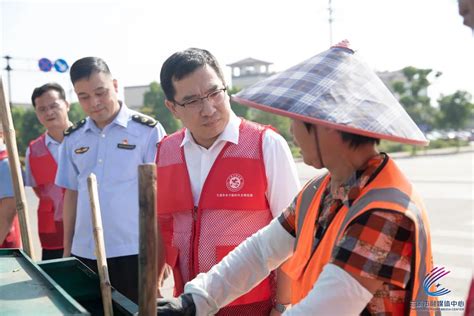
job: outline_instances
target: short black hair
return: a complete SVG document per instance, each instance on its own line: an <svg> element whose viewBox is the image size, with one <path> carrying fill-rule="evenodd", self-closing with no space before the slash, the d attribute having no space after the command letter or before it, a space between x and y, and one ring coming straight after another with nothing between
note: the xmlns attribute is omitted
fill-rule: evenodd
<svg viewBox="0 0 474 316"><path fill-rule="evenodd" d="M338 131L341 135L343 142L348 143L350 148L355 149L362 145L367 144L374 144L379 145L380 141L380 139L365 136L342 131ZM305 125L308 131L310 131L313 125L313 124L306 122L304 122Z"/></svg>
<svg viewBox="0 0 474 316"><path fill-rule="evenodd" d="M92 74L99 73L101 72L110 75L111 73L109 68L105 61L100 58L96 57L86 57L75 61L71 67L70 72L70 78L73 85L79 80L84 79L89 79Z"/></svg>
<svg viewBox="0 0 474 316"><path fill-rule="evenodd" d="M355 149L360 146L366 144L379 145L380 141L380 139L370 137L357 134L350 133L341 131L339 131L344 142L349 143L349 147Z"/></svg>
<svg viewBox="0 0 474 316"><path fill-rule="evenodd" d="M170 56L164 63L161 69L160 76L160 83L167 100L174 101L174 97L176 92L173 85L173 80L180 80L192 73L197 69L206 65L208 65L214 70L225 86L225 82L222 70L216 58L207 50L196 48L189 48L183 51L177 52Z"/></svg>
<svg viewBox="0 0 474 316"><path fill-rule="evenodd" d="M45 93L51 90L57 91L59 94L60 99L66 101L65 92L63 88L58 84L53 82L51 83L47 83L39 87L35 88L32 94L31 99L33 107L36 107L35 100L37 98L41 96Z"/></svg>

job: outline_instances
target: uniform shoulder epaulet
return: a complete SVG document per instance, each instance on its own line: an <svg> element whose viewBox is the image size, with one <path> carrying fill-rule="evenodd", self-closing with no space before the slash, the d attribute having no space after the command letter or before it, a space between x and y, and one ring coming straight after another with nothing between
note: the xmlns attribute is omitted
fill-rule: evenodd
<svg viewBox="0 0 474 316"><path fill-rule="evenodd" d="M71 134L82 127L86 123L86 119L82 119L74 124L68 128L63 132L64 136L67 136Z"/></svg>
<svg viewBox="0 0 474 316"><path fill-rule="evenodd" d="M155 127L158 123L158 121L148 116L141 114L136 114L132 115L132 120L138 123L151 127Z"/></svg>

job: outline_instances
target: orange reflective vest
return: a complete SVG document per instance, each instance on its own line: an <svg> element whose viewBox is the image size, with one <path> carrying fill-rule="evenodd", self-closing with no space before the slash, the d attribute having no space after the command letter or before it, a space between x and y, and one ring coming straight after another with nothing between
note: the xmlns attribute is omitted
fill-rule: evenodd
<svg viewBox="0 0 474 316"><path fill-rule="evenodd" d="M2 244L0 244L0 248L21 248L21 242L20 227L17 214L15 216L11 226L10 230ZM0 162L8 157L7 151L0 151Z"/></svg>
<svg viewBox="0 0 474 316"><path fill-rule="evenodd" d="M270 222L272 217L266 195L267 184L262 147L263 137L266 127L243 120L239 130L239 143L235 144L228 142L220 152L211 168L203 186L198 206L194 207L194 201L183 149L180 145L184 136L184 130L175 133L163 139L159 145L157 155L157 185L158 189L157 200L158 220L166 251L166 263L172 267L175 284L175 295L182 293L184 284L201 272L206 272L239 244ZM268 277L249 293L239 298L220 311L227 316L226 308L232 305L232 315L241 315L245 310L238 312L235 308L239 305L258 303L265 305L262 309L270 310L272 305L272 285ZM256 315L254 311L248 312L252 315Z"/></svg>
<svg viewBox="0 0 474 316"><path fill-rule="evenodd" d="M423 203L419 197L413 190L412 186L392 160L387 157L386 164L375 178L363 188L359 196L348 209L345 204L341 207L328 227L316 249L312 250L316 227L315 223L318 216L322 196L326 188L330 183L330 176L328 175L316 179L308 183L298 196L296 207L296 241L295 252L283 268L292 280L292 304L296 304L306 296L313 287L324 267L330 260L334 248L340 240L349 225L358 217L364 213L376 209L388 210L402 213L413 221L415 229L415 238L413 250L414 263L411 272L412 286L409 290L411 294L411 301L430 301L436 299L427 295L423 288L423 278L433 269L431 246L428 221ZM403 310L399 311L401 315L415 315L417 310L410 310L410 302L406 302Z"/></svg>
<svg viewBox="0 0 474 316"><path fill-rule="evenodd" d="M42 248L50 250L59 249L63 249L63 227L62 214L64 195L65 189L59 187L54 184L57 168L57 164L46 145L45 140L46 133L32 141L29 146L30 155L29 156L29 163L31 172L36 184L35 189L39 197L38 214L38 230ZM55 214L57 215L55 220Z"/></svg>

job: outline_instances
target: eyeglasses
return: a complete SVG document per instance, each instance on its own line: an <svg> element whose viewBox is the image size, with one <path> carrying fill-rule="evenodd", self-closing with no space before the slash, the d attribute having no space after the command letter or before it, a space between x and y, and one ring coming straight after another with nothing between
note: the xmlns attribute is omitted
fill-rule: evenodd
<svg viewBox="0 0 474 316"><path fill-rule="evenodd" d="M206 96L193 98L188 100L184 101L181 103L174 101L174 103L180 106L190 109L195 109L193 110L201 109L203 105L203 101L207 98L208 102L217 103L222 102L224 98L225 92L228 88L222 88L220 89L214 90L208 93Z"/></svg>
<svg viewBox="0 0 474 316"><path fill-rule="evenodd" d="M54 103L47 106L37 107L36 110L38 113L43 115L47 113L49 109L50 110L55 111L59 109L60 105L59 103Z"/></svg>

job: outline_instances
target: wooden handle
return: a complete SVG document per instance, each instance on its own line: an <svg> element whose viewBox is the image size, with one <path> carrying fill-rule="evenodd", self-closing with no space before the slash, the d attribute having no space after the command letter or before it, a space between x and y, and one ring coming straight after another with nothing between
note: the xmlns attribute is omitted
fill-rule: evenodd
<svg viewBox="0 0 474 316"><path fill-rule="evenodd" d="M23 249L31 259L35 260L33 245L30 236L30 230L29 219L27 215L28 211L21 170L16 140L16 136L10 109L9 103L6 98L3 81L3 79L0 75L0 116L3 127L4 137L6 142L12 178L16 204L16 208L19 220L22 243Z"/></svg>
<svg viewBox="0 0 474 316"><path fill-rule="evenodd" d="M140 209L139 222L139 292L139 315L156 316L157 267L157 228L156 205L156 164L145 164L139 166L138 170L139 176L139 205Z"/></svg>
<svg viewBox="0 0 474 316"><path fill-rule="evenodd" d="M91 209L92 216L93 232L95 243L95 252L97 259L97 263L100 281L100 286L104 311L104 315L108 316L113 314L112 302L111 285L109 277L103 233L100 206L98 195L97 182L95 174L90 174L87 179Z"/></svg>

